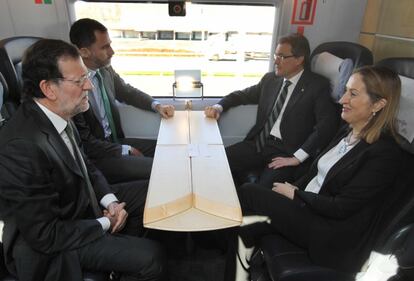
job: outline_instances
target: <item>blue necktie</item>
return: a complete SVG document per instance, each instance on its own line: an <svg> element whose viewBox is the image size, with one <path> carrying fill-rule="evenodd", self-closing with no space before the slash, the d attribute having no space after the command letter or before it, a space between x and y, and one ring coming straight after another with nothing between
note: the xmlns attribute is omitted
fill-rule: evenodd
<svg viewBox="0 0 414 281"><path fill-rule="evenodd" d="M274 105L273 109L268 118L263 128L259 134L257 135L255 140L257 152L261 152L262 151L264 146L265 146L266 140L269 136L272 128L278 117L280 112L282 109L286 99L288 92L288 88L292 83L288 80L286 80L280 93Z"/></svg>
<svg viewBox="0 0 414 281"><path fill-rule="evenodd" d="M108 96L104 85L102 76L99 71L96 72L96 76L99 83L100 92L102 99L106 115L109 125L111 132L111 137L113 142L117 143L118 139L115 125Z"/></svg>

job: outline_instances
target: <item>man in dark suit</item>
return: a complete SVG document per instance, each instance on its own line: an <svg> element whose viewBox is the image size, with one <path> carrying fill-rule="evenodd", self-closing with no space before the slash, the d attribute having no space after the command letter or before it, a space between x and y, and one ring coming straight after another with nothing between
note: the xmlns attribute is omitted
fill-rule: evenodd
<svg viewBox="0 0 414 281"><path fill-rule="evenodd" d="M108 32L106 27L97 21L92 19L85 18L77 21L72 25L70 32L70 41L77 46L84 62L91 76L91 80L94 87L90 91L90 109L74 118L75 123L80 133L87 155L95 162L96 166L100 169L110 182L118 182L130 180L149 178L152 165L152 158L155 150L156 140L125 138L121 125L120 115L116 105L116 101L124 102L128 104L145 110L158 112L164 118L168 118L174 115L174 107L170 105L162 105L147 94L125 83L123 79L118 75L110 65L111 59L114 54ZM95 149L100 146L107 152L102 154L102 149Z"/></svg>
<svg viewBox="0 0 414 281"><path fill-rule="evenodd" d="M284 182L292 180L298 167L302 167L308 163L309 159L317 155L323 147L327 145L337 130L339 116L330 97L330 88L329 81L321 76L313 73L308 69L310 50L308 41L303 35L293 34L279 39L275 54L275 73L271 72L267 73L258 84L240 91L236 91L226 96L217 104L205 108L206 117L219 118L221 112L242 104L258 104L256 123L243 141L226 148L227 155L231 169L237 184L241 184L243 180L242 176L249 170L264 169L260 177L260 183L270 189L274 181Z"/></svg>
<svg viewBox="0 0 414 281"><path fill-rule="evenodd" d="M126 183L110 186L102 175L84 156L78 145L80 140L76 130L70 119L75 115L88 109L88 92L92 87L88 74L76 47L63 41L45 39L37 42L29 48L23 61L22 72L25 100L13 117L0 132L0 216L4 223L3 240L7 265L10 272L18 276L20 281L31 280L82 280L82 270L109 272L116 271L124 274L121 280L160 280L163 274L164 257L159 247L155 242L137 237L120 234L119 232L136 236L138 232L137 226L142 223L142 213L146 195L147 185L146 181Z"/></svg>

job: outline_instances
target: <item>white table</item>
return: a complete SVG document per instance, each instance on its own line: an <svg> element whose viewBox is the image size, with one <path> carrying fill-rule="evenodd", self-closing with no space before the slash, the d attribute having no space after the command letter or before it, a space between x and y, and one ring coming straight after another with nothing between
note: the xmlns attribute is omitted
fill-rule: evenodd
<svg viewBox="0 0 414 281"><path fill-rule="evenodd" d="M172 119L162 119L160 127L150 180L144 215L144 226L148 228L177 231L196 231L220 229L240 225L242 218L240 206L216 120L205 117L203 111L177 111Z"/></svg>

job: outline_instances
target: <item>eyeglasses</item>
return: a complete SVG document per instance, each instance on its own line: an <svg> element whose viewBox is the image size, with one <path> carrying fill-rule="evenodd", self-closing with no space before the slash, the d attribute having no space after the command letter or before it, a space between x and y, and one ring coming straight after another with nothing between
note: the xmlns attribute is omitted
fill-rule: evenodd
<svg viewBox="0 0 414 281"><path fill-rule="evenodd" d="M72 83L81 88L85 85L86 81L91 79L92 76L90 72L88 72L88 73L84 75L80 78L75 80L76 79L60 78L56 78L52 80L54 80L67 81Z"/></svg>
<svg viewBox="0 0 414 281"><path fill-rule="evenodd" d="M293 55L286 55L278 54L274 54L274 60L281 59L282 61L286 59L292 57L296 57Z"/></svg>

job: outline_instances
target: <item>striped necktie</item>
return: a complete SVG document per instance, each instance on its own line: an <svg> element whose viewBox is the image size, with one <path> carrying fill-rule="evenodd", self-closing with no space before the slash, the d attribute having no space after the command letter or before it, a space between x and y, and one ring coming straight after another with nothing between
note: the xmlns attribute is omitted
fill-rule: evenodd
<svg viewBox="0 0 414 281"><path fill-rule="evenodd" d="M288 87L292 84L289 80L285 80L284 84L280 93L273 107L273 109L268 118L263 128L259 134L257 135L255 140L257 152L261 152L266 143L266 139L269 137L271 129L272 129L278 117L280 112L282 109L286 99L288 91Z"/></svg>
<svg viewBox="0 0 414 281"><path fill-rule="evenodd" d="M111 137L113 142L117 143L118 141L117 133L113 117L109 100L103 81L102 75L101 75L99 70L97 71L96 72L96 76L99 84L100 92L102 99L104 107L104 108L111 132Z"/></svg>
<svg viewBox="0 0 414 281"><path fill-rule="evenodd" d="M72 145L76 162L78 166L81 171L86 183L87 187L87 193L89 197L90 204L94 213L97 218L102 216L102 213L100 208L91 182L88 173L87 168L84 161L81 153L77 144L75 140L73 129L70 123L68 123L65 129L65 131Z"/></svg>

